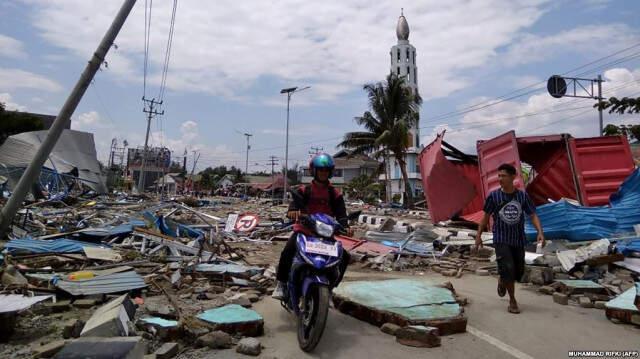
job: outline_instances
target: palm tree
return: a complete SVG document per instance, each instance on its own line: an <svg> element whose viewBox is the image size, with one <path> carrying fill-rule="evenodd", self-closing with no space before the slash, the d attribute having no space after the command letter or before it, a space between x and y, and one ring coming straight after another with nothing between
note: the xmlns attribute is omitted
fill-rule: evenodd
<svg viewBox="0 0 640 359"><path fill-rule="evenodd" d="M363 116L354 118L357 124L364 127L365 131L345 133L344 140L337 146L352 149L354 154L366 153L376 158L384 157L386 161L390 154L396 160L400 167L404 184L405 191L406 205L411 206L413 202L411 191L409 191L409 184L406 166L406 152L409 145L409 129L416 124L419 114L419 110L422 100L418 93L414 93L406 86L404 77L399 77L394 74L389 74L384 82L379 82L375 84L367 84L362 88L367 92L370 111L364 112ZM387 167L385 162L385 173Z"/></svg>

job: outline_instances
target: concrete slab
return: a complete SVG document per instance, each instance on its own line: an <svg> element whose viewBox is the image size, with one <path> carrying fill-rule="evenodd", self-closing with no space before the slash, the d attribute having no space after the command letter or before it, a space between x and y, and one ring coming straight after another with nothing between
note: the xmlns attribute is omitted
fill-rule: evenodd
<svg viewBox="0 0 640 359"><path fill-rule="evenodd" d="M377 326L387 323L393 323L403 327L410 325L424 325L438 328L441 335L465 332L467 320L463 313L462 307L457 303L454 295L451 290L421 281L409 279L396 279L394 280L345 282L335 289L333 297L334 305L342 312L368 322Z"/></svg>
<svg viewBox="0 0 640 359"><path fill-rule="evenodd" d="M225 306L205 311L197 316L201 320L213 326L213 330L219 330L231 334L241 334L245 336L259 336L263 334L264 326L264 321L261 315L254 311L235 304L230 304Z"/></svg>
<svg viewBox="0 0 640 359"><path fill-rule="evenodd" d="M176 355L177 355L179 351L179 347L178 343L172 342L168 343L165 343L159 348L154 353L157 359L168 359L172 358Z"/></svg>
<svg viewBox="0 0 640 359"><path fill-rule="evenodd" d="M608 319L616 319L626 323L632 323L634 316L640 315L640 310L635 306L634 302L636 294L636 288L632 287L605 304L605 313Z"/></svg>
<svg viewBox="0 0 640 359"><path fill-rule="evenodd" d="M90 359L110 359L114 358L129 359L143 359L146 353L146 346L141 337L118 337L106 338L88 337L86 338L81 338L66 345L55 357L55 359L84 359L88 358L87 353L91 353Z"/></svg>
<svg viewBox="0 0 640 359"><path fill-rule="evenodd" d="M107 310L97 310L85 325L81 333L81 337L103 337L128 336L129 332L128 324L130 320L126 311L123 305L120 305Z"/></svg>

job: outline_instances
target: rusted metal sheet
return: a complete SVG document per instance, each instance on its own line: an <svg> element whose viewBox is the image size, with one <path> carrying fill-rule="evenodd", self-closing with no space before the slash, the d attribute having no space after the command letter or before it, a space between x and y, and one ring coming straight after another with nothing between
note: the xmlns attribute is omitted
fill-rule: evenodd
<svg viewBox="0 0 640 359"><path fill-rule="evenodd" d="M478 141L477 146L479 161L481 182L482 182L483 198L486 198L490 192L500 187L498 176L498 167L504 163L513 165L516 168L517 174L515 182L516 188L523 189L524 185L521 175L521 164L518 150L518 146L514 131L510 131L499 136L487 141Z"/></svg>
<svg viewBox="0 0 640 359"><path fill-rule="evenodd" d="M635 169L628 141L624 136L606 136L594 138L569 139L570 146L581 195L582 204L586 206L592 206L607 205L611 194L615 192L624 180Z"/></svg>
<svg viewBox="0 0 640 359"><path fill-rule="evenodd" d="M568 198L578 200L572 172L568 154L566 150L559 150L552 156L548 162L544 164L544 169L540 170L535 178L530 182L526 188L527 193L529 194L536 206L548 203L548 199L557 201L563 198Z"/></svg>
<svg viewBox="0 0 640 359"><path fill-rule="evenodd" d="M446 220L458 213L472 201L476 195L474 186L461 171L446 158L442 152L442 143L444 132L437 135L436 139L422 150L419 158L422 174L423 187L425 192L431 219L434 223Z"/></svg>

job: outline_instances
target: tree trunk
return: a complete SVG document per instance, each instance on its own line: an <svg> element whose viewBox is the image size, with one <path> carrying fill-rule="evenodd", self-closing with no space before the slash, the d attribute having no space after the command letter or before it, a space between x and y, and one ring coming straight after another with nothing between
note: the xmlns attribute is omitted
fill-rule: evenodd
<svg viewBox="0 0 640 359"><path fill-rule="evenodd" d="M387 153L385 151L384 160L383 159L384 163L385 185L385 200L386 204L391 202L390 198L391 188L389 178L388 168L389 162L388 164L389 157Z"/></svg>
<svg viewBox="0 0 640 359"><path fill-rule="evenodd" d="M410 185L407 171L406 166L406 162L404 161L404 157L399 157L401 158L395 157L400 167L403 179L404 184L405 202L405 208L412 208L413 204L413 200L412 191L410 191Z"/></svg>

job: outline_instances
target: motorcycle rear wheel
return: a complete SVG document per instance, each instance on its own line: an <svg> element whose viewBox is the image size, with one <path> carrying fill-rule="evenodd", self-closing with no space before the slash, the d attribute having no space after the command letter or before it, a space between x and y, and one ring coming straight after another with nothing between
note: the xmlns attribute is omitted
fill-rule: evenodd
<svg viewBox="0 0 640 359"><path fill-rule="evenodd" d="M328 314L330 294L329 288L323 285L314 285L309 291L307 295L304 299L303 309L298 317L298 328L297 333L299 345L302 350L306 352L310 352L316 347L320 340L326 324Z"/></svg>

